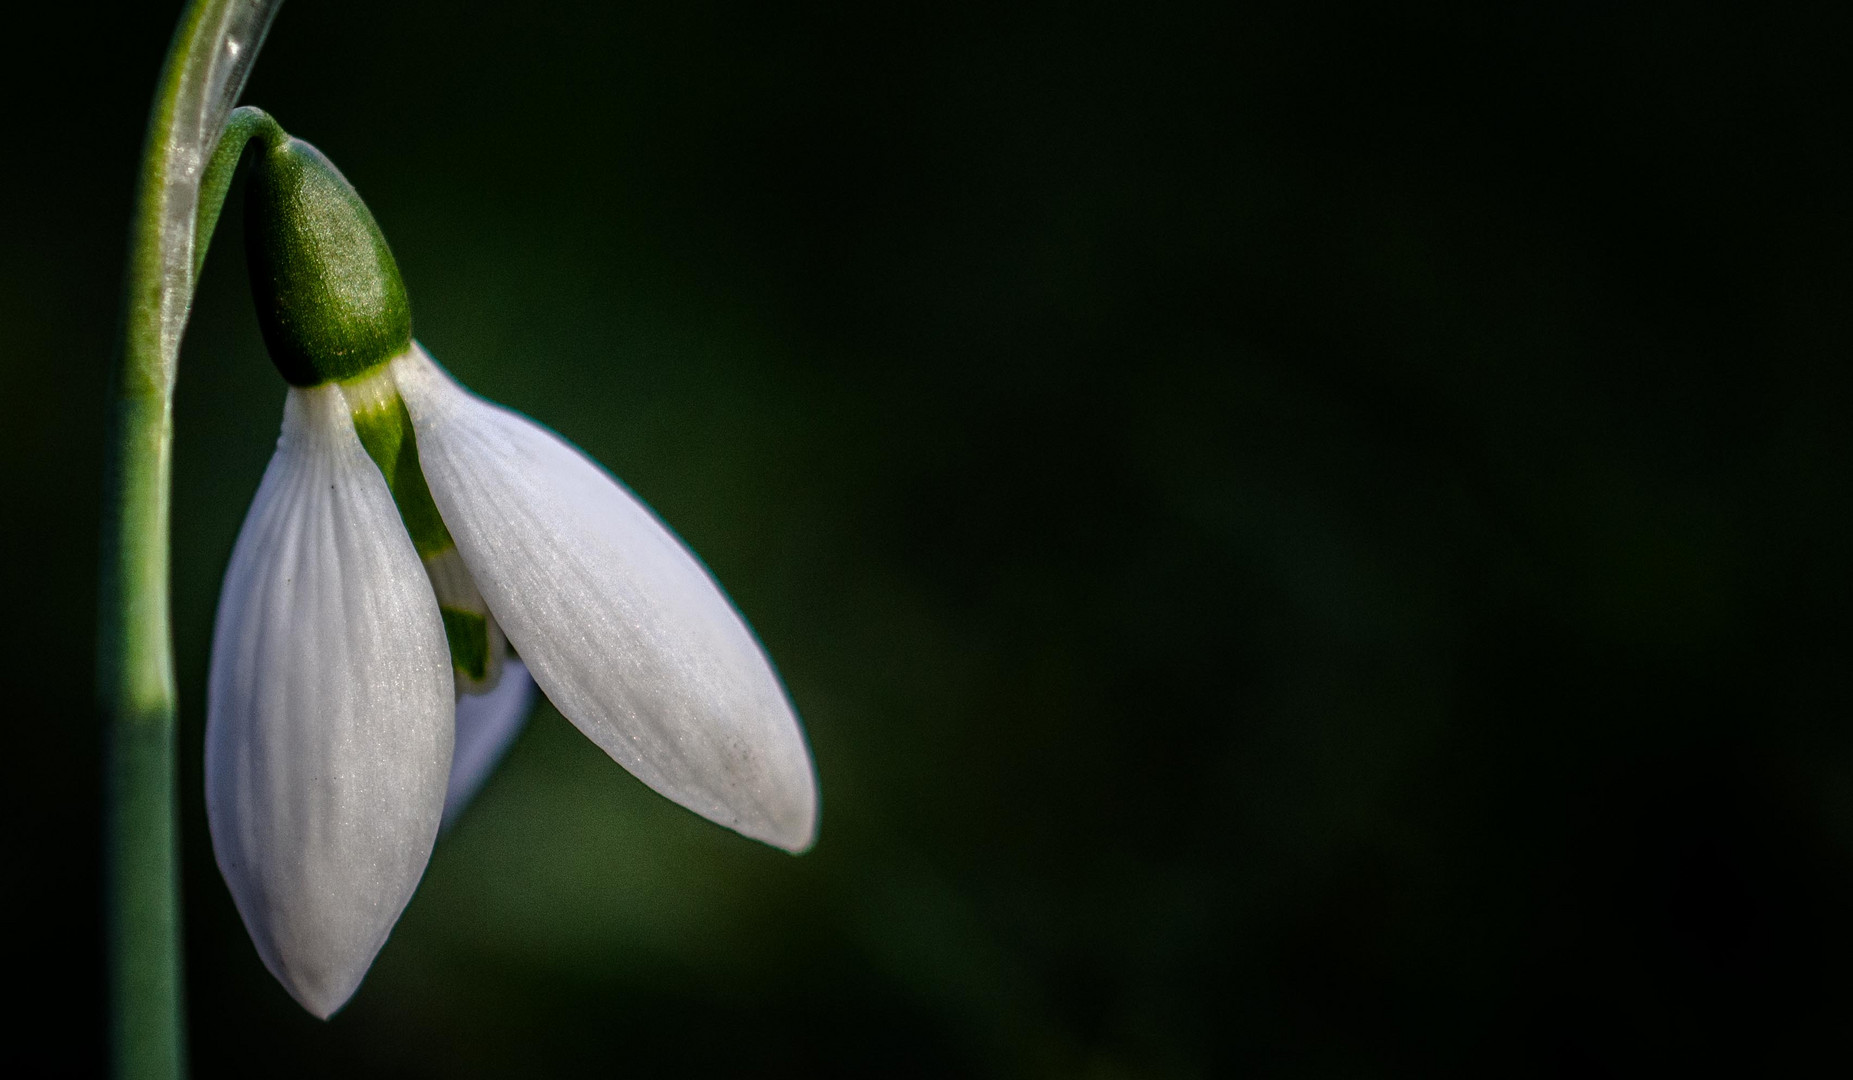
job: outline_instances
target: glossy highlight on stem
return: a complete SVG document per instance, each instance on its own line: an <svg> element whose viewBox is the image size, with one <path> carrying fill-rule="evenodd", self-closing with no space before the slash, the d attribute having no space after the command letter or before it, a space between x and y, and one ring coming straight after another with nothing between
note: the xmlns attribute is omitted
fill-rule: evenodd
<svg viewBox="0 0 1853 1080"><path fill-rule="evenodd" d="M99 622L98 697L107 722L106 868L112 1067L115 1076L163 1079L185 1074L185 1042L180 954L175 786L175 703L170 616L169 554L173 388L178 354L208 236L226 186L218 184L209 219L199 209L221 132L282 0L193 0L183 12L158 84L147 133L128 246L121 351L111 399L112 441L104 505Z"/></svg>

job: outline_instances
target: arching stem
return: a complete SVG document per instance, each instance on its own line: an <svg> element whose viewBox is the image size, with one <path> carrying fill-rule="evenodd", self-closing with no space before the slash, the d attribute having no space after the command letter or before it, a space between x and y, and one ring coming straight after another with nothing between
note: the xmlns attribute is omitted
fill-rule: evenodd
<svg viewBox="0 0 1853 1080"><path fill-rule="evenodd" d="M122 345L112 398L112 443L103 517L99 634L99 697L107 719L106 854L112 1067L117 1077L164 1080L185 1074L175 783L175 705L169 596L172 393L179 345L189 313L198 268L230 176L212 177L214 204L209 219L200 213L202 188L227 118L281 0L191 0L180 21L160 79L150 120L130 234Z"/></svg>

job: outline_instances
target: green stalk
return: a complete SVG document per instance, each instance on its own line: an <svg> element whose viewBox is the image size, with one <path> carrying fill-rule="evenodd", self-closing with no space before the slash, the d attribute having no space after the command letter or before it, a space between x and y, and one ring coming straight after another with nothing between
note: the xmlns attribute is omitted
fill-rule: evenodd
<svg viewBox="0 0 1853 1080"><path fill-rule="evenodd" d="M185 1074L175 782L175 699L169 605L169 576L172 398L179 346L192 302L197 271L228 178L216 149L230 110L281 0L191 0L179 23L158 86L148 130L129 241L122 348L112 401L113 450L104 509L99 654L99 694L108 719L106 841L111 1043L114 1075L135 1080L168 1080ZM207 221L198 213L203 180L216 201Z"/></svg>

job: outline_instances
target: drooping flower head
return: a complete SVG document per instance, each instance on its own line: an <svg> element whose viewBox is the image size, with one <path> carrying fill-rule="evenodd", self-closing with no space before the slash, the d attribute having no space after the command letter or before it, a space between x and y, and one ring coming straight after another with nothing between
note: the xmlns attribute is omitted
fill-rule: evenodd
<svg viewBox="0 0 1853 1080"><path fill-rule="evenodd" d="M215 855L262 960L303 1007L325 1018L350 998L417 886L443 820L453 817L503 747L537 685L567 718L636 777L683 806L752 838L799 853L815 840L818 797L810 753L798 720L758 641L696 556L608 472L551 431L462 389L413 341L408 303L395 261L373 217L343 176L312 146L279 133L254 145L247 180L247 258L266 344L288 389L282 434L236 544L217 612L208 696L207 801Z"/></svg>

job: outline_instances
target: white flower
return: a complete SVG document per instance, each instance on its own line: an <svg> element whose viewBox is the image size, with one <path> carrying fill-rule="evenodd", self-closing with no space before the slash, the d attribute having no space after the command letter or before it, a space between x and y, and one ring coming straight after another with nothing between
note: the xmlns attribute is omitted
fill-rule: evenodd
<svg viewBox="0 0 1853 1080"><path fill-rule="evenodd" d="M818 798L808 745L782 686L755 638L696 557L609 473L550 431L461 389L416 345L360 378L290 388L279 445L239 536L218 609L208 698L207 797L215 854L264 963L307 1010L325 1018L349 999L417 885L453 793L452 815L500 754L526 709L526 674L585 735L652 788L713 821L795 853L814 841ZM409 418L415 452L384 474L355 426L385 409ZM415 522L404 462L421 475L454 549L428 543ZM457 736L457 691L483 691L481 726ZM497 681L502 633L517 652ZM452 762L453 738L472 760Z"/></svg>
<svg viewBox="0 0 1853 1080"><path fill-rule="evenodd" d="M348 182L321 153L264 119L245 199L247 256L260 325L276 368L290 384L281 439L235 547L219 605L208 694L207 803L216 857L263 961L304 1007L325 1018L350 998L416 887L442 825L456 816L513 738L538 686L569 720L645 783L692 810L748 836L797 853L814 841L818 800L810 754L796 716L756 639L696 558L608 473L553 433L461 389L415 343L400 273L376 221Z"/></svg>

